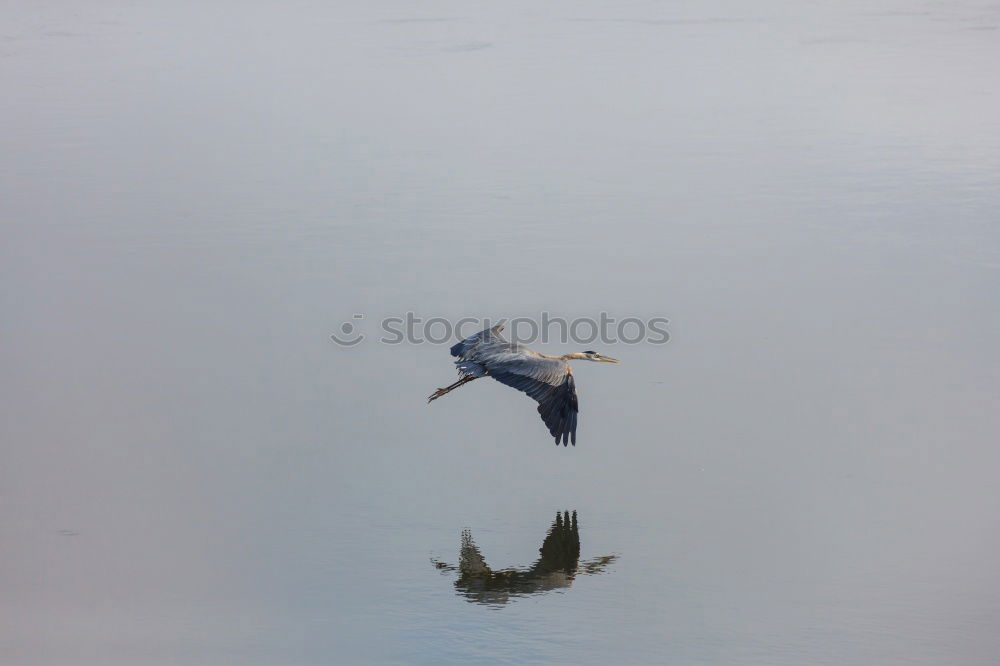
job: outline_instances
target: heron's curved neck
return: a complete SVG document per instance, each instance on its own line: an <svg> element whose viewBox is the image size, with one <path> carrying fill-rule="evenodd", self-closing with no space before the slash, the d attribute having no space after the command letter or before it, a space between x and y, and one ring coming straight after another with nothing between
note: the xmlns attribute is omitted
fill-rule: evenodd
<svg viewBox="0 0 1000 666"><path fill-rule="evenodd" d="M560 356L551 356L543 354L539 354L542 356L549 359L565 361L572 360L584 360L588 359L587 355L581 352L570 353L564 354Z"/></svg>

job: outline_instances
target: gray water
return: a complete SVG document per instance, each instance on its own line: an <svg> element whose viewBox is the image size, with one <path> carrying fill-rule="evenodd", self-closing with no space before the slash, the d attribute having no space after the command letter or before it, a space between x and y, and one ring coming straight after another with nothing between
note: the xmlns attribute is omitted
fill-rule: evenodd
<svg viewBox="0 0 1000 666"><path fill-rule="evenodd" d="M98 2L34 1L0 6L0 331L0 662L15 665L470 663L869 664L995 665L1000 656L1000 409L1000 64L1000 6L983 2L670 2ZM578 446L554 447L526 396L484 379L427 406L424 397L455 378L445 345L379 344L377 321L411 311L426 317L669 317L667 345L537 345L549 354L597 347L623 364L575 364L581 408ZM348 349L329 339L344 321L359 322L369 339Z"/></svg>

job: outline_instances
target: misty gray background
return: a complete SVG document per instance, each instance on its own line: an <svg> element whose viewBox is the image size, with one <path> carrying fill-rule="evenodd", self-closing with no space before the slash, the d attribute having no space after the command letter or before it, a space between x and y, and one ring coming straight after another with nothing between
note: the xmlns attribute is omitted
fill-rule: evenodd
<svg viewBox="0 0 1000 666"><path fill-rule="evenodd" d="M1000 449L1000 308L1000 5L972 1L756 2L58 2L35 0L0 5L0 436L0 661L11 665L438 663L995 664L1000 648ZM445 346L334 345L328 335L357 312L374 321L411 310L426 316L665 316L671 320L669 345L594 347L624 361L620 366L576 363L581 410L578 447L554 447L528 398L493 382L477 382L427 407L425 396L455 378ZM467 602L430 560L456 561L464 527L493 567L529 566L559 510L578 511L583 559L617 553L604 574L578 577L572 586L493 607Z"/></svg>

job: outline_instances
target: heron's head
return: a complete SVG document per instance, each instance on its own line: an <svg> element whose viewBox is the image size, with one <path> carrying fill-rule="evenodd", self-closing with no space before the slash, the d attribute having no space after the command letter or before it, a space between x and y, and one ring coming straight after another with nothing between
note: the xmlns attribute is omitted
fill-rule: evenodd
<svg viewBox="0 0 1000 666"><path fill-rule="evenodd" d="M620 360L616 359L610 357L604 356L594 351L582 351L583 358L587 360L599 362L620 363Z"/></svg>

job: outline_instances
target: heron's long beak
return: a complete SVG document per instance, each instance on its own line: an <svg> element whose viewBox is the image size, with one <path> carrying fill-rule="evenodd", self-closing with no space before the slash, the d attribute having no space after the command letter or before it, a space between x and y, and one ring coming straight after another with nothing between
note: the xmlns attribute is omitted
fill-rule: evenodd
<svg viewBox="0 0 1000 666"><path fill-rule="evenodd" d="M607 362L617 364L621 362L617 359L612 358L604 356L602 356L598 359L602 362Z"/></svg>

